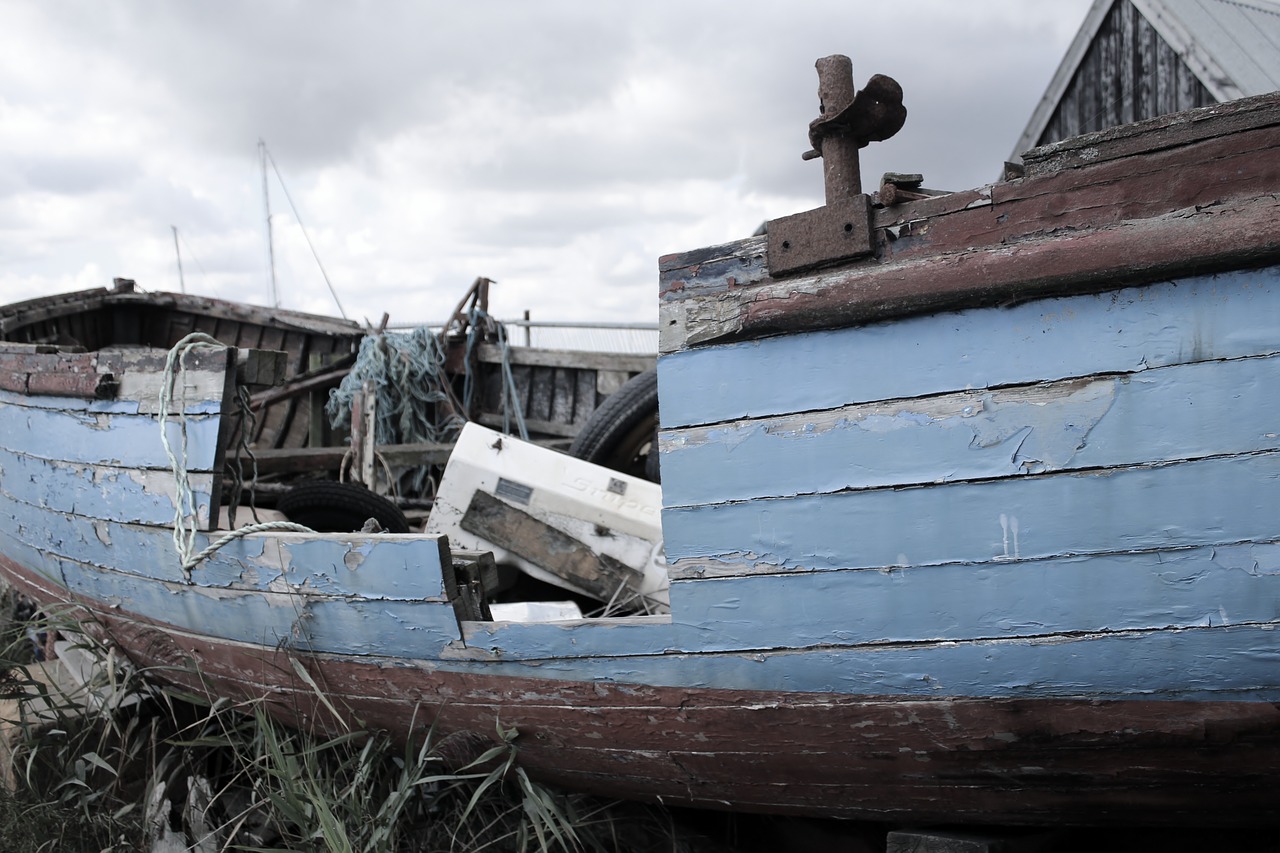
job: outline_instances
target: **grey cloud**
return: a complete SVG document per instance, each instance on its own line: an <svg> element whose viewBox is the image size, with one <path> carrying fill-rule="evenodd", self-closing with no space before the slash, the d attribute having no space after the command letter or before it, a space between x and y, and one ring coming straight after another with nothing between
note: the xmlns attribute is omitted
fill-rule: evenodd
<svg viewBox="0 0 1280 853"><path fill-rule="evenodd" d="M136 165L123 160L80 156L52 157L44 156L30 159L26 162L9 163L8 168L21 175L21 186L25 191L47 192L62 195L75 195L119 188L126 188L138 178L139 170Z"/></svg>
<svg viewBox="0 0 1280 853"><path fill-rule="evenodd" d="M374 302L410 287L423 304L466 284L470 277L511 268L513 251L526 252L518 278L526 282L556 275L543 262L584 235L602 257L631 257L659 240L708 238L707 221L726 223L716 240L737 238L743 212L688 209L710 183L729 187L722 197L781 216L821 203L821 164L800 160L817 107L814 59L837 51L853 56L856 83L886 72L903 83L910 117L901 135L864 151L864 178L869 184L883 171L921 171L931 186L960 190L993 180L1089 1L1032 4L1019 0L925 0L893 5L820 0L800 5L724 0L630 4L489 0L467 4L398 0L233 0L169 3L28 0L9 38L40 41L53 61L7 80L3 99L42 113L49 138L90 110L137 131L106 154L17 158L0 181L0 199L29 185L85 203L73 215L116 242L86 234L78 243L51 221L44 239L65 241L43 261L58 271L150 263L156 280L172 276L155 251L177 224L228 295L261 291L265 264L254 143L265 137L329 266L360 282L358 298ZM595 274L609 295L578 308L649 306L654 265L629 263ZM348 237L375 230L376 256L350 250ZM642 114L625 113L640 85ZM627 197L645 194L650 205L627 205ZM277 214L288 209L273 185ZM642 90L655 79L670 89ZM355 302L352 313L378 313Z"/></svg>

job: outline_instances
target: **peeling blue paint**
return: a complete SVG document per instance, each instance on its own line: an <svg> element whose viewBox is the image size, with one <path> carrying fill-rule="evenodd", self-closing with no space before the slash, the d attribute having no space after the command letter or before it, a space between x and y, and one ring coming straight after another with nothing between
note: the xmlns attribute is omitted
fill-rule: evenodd
<svg viewBox="0 0 1280 853"><path fill-rule="evenodd" d="M0 431L7 449L30 456L87 464L117 465L124 467L165 469L172 467L162 445L157 421L153 416L93 413L24 407L18 404L28 399L0 391ZM186 420L188 467L192 470L211 470L216 453L219 419L215 414L189 415ZM168 423L167 434L174 449L182 445L182 425L175 420Z"/></svg>
<svg viewBox="0 0 1280 853"><path fill-rule="evenodd" d="M702 347L661 356L659 363L660 416L665 429L787 413L828 409L843 405L1111 373L1123 373L1193 361L1235 358L1279 351L1274 329L1280 328L1280 266L1227 273L1105 293L1033 301L1003 309L978 309L930 315L831 331L782 336L742 343Z"/></svg>
<svg viewBox="0 0 1280 853"><path fill-rule="evenodd" d="M438 535L351 534L308 534L268 532L253 534L222 547L192 571L192 581L209 589L270 590L282 584L334 596L360 596L372 599L427 599L444 602ZM87 519L10 500L0 491L0 526L14 549L22 545L28 554L43 552L86 566L126 569L136 575L174 583L185 583L169 526L139 525ZM354 550L364 553L358 572L345 568L345 557ZM203 548L215 534L197 533L196 548ZM18 522L13 533L6 519Z"/></svg>
<svg viewBox="0 0 1280 853"><path fill-rule="evenodd" d="M847 407L829 412L766 418L713 427L665 431L662 437L664 503L669 507L766 497L991 478L1063 470L1112 467L1280 449L1280 396L1272 391L1280 385L1280 355L1156 368L1124 379L1110 377L978 392L963 392L920 400ZM799 424L823 424L797 440Z"/></svg>
<svg viewBox="0 0 1280 853"><path fill-rule="evenodd" d="M1118 552L1270 540L1276 531L1276 507L1280 505L1280 453L1270 452L1247 456L1203 459L1174 464L1085 471L901 489L878 489L663 510L664 547L669 562L712 558L742 563L744 553L775 568L873 568L896 565L904 553L912 565L989 561L1004 558L1042 558L1073 554ZM1011 533L1017 525L1016 554Z"/></svg>

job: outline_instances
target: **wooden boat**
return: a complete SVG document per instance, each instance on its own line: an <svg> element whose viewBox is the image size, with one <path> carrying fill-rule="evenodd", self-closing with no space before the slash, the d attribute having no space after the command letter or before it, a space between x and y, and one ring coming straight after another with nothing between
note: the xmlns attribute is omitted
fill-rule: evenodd
<svg viewBox="0 0 1280 853"><path fill-rule="evenodd" d="M255 531L200 557L214 533L223 436L239 359L230 349L197 349L170 365L153 353L4 351L4 375L75 379L8 382L0 393L0 570L40 603L72 600L87 609L135 661L178 683L232 697L262 697L279 716L299 725L336 726L312 683L345 715L410 740L432 723L465 753L514 727L521 765L541 780L611 796L704 807L887 820L1030 824L1259 824L1280 820L1280 670L1275 666L1280 615L1280 443L1274 386L1280 364L1280 95L1265 96L1090 135L1028 152L1024 174L974 191L934 196L899 176L868 197L847 181L823 209L770 223L767 235L661 259L663 533L670 574L670 613L550 622L488 621L484 565L455 558L443 536ZM488 497L518 511L522 489L509 486ZM117 386L107 400L94 395L107 371Z"/></svg>
<svg viewBox="0 0 1280 853"><path fill-rule="evenodd" d="M378 335L354 322L277 308L271 309L195 295L140 291L131 279L116 279L112 287L37 298L0 308L0 343L37 345L66 351L156 348L167 350L191 333L204 333L234 348L285 352L274 377L261 377L251 403L254 422L239 451L247 465L249 452L259 473L286 479L295 475L336 474L350 448L348 433L333 429L323 411L330 394L350 373L362 342L374 343ZM440 336L444 378L455 397L450 413L496 427L511 419L507 401L508 383L531 441L567 449L607 399L633 377L653 369L653 356L499 344L498 325L487 316L489 279L479 278L468 290ZM613 465L642 471L653 426L631 436L596 422L597 433L584 449ZM434 444L381 444L377 452L396 470L422 465L444 466L452 442ZM473 399L465 405L460 399L469 380ZM241 445L237 427L228 443Z"/></svg>
<svg viewBox="0 0 1280 853"><path fill-rule="evenodd" d="M0 341L90 351L151 347L166 350L192 332L204 332L233 347L287 352L277 383L324 368L347 367L365 331L356 323L291 311L265 309L196 295L141 292L130 279L116 279L111 289L101 288L29 300L0 308ZM313 426L310 408L316 398L299 393L261 407L253 442L261 451L305 446Z"/></svg>

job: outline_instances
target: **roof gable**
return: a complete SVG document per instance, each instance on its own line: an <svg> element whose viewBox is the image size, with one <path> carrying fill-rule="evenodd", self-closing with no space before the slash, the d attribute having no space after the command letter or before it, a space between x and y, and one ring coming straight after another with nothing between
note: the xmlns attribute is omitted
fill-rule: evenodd
<svg viewBox="0 0 1280 853"><path fill-rule="evenodd" d="M1095 0L1014 150L1015 159L1024 150L1059 139L1198 106L1280 90L1280 4L1263 0Z"/></svg>

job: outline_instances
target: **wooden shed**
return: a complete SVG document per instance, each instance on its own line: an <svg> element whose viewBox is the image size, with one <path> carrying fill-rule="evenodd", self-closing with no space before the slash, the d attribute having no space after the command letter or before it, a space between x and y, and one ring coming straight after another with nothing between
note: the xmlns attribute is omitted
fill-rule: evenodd
<svg viewBox="0 0 1280 853"><path fill-rule="evenodd" d="M1280 3L1257 0L1094 0L1084 22L1012 152L1015 160L1028 149L1078 135L1183 110L1280 90Z"/></svg>

